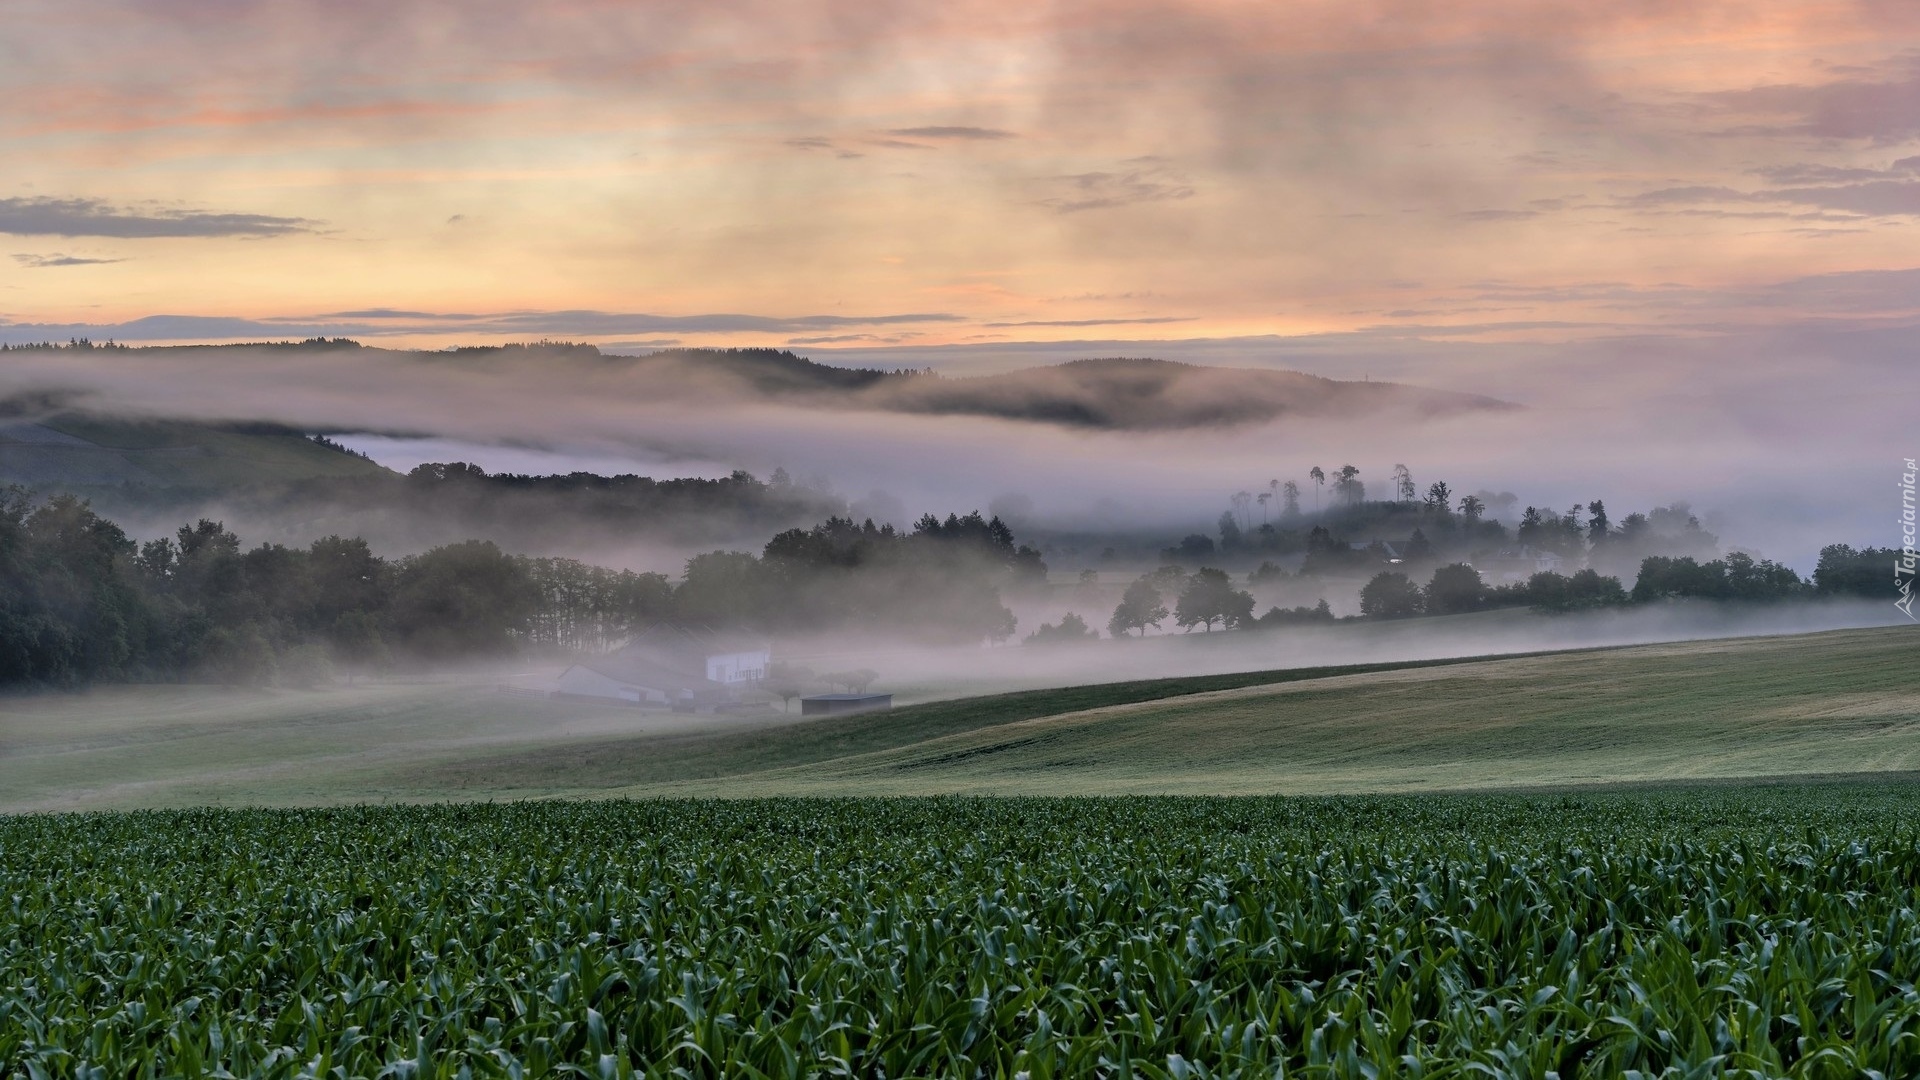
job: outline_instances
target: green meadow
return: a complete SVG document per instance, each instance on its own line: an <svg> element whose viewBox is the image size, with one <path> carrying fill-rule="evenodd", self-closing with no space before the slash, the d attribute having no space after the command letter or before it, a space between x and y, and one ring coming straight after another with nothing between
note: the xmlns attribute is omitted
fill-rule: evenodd
<svg viewBox="0 0 1920 1080"><path fill-rule="evenodd" d="M123 687L6 699L0 706L0 811L232 804L291 805L573 796L869 794L1312 794L1518 788L1920 771L1920 630L1882 628L1493 658L1257 672L1013 692L912 705L884 714L839 718L685 716L498 693L489 679L343 686L317 692L228 690L197 686Z"/></svg>

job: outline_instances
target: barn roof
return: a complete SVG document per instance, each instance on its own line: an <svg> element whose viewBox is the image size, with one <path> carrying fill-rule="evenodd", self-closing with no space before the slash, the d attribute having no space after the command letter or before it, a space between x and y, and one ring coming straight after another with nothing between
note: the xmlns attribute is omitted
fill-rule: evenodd
<svg viewBox="0 0 1920 1080"><path fill-rule="evenodd" d="M656 662L640 656L617 655L579 662L577 666L622 683L668 693L683 690L702 692L722 689L722 684L706 678L702 671L681 666Z"/></svg>

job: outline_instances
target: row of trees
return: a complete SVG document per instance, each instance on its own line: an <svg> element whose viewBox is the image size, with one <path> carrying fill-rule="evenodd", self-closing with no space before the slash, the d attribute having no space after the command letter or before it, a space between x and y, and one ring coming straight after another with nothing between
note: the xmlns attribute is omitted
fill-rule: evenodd
<svg viewBox="0 0 1920 1080"><path fill-rule="evenodd" d="M1825 549L1813 581L1804 581L1791 568L1738 551L1703 563L1691 557L1651 556L1643 560L1631 590L1618 579L1587 567L1568 576L1551 570L1535 573L1525 581L1491 587L1470 564L1452 564L1436 569L1425 586L1417 586L1402 572L1380 572L1364 586L1360 597L1362 615L1390 618L1422 614L1455 614L1491 608L1524 606L1544 611L1565 611L1682 599L1771 602L1830 596L1872 596L1873 591L1838 571L1843 561L1860 558L1842 545Z"/></svg>
<svg viewBox="0 0 1920 1080"><path fill-rule="evenodd" d="M1456 614L1501 607L1525 607L1556 612L1624 605L1632 599L1616 577L1603 576L1591 569L1580 570L1569 576L1550 571L1535 573L1527 581L1490 587L1472 566L1457 563L1438 568L1424 587L1400 572L1380 572L1363 587L1359 600L1363 617L1400 618L1423 614Z"/></svg>
<svg viewBox="0 0 1920 1080"><path fill-rule="evenodd" d="M359 538L328 536L300 549L267 542L248 550L223 524L206 519L141 545L83 501L64 494L40 503L14 488L0 494L0 684L72 685L99 680L205 679L248 684L320 682L342 666L349 676L399 663L433 664L534 652L596 653L655 623L762 630L857 628L936 641L1006 641L1017 625L998 595L1002 587L1045 579L1045 564L998 520L974 515L924 518L908 533L840 518L776 535L761 555L715 551L689 560L683 580L556 559L509 555L490 541L462 541L401 559L383 559Z"/></svg>
<svg viewBox="0 0 1920 1080"><path fill-rule="evenodd" d="M1340 501L1315 511L1312 525L1298 507L1297 490L1274 485L1285 508L1277 520L1254 523L1249 504L1265 505L1267 497L1238 491L1217 523L1217 538L1195 532L1160 553L1165 561L1191 564L1222 555L1306 554L1303 573L1346 577L1387 561L1426 562L1492 558L1502 552L1550 553L1577 567L1585 565L1616 576L1630 575L1644 558L1654 555L1711 560L1718 552L1718 540L1682 502L1613 520L1601 499L1559 510L1531 505L1519 511L1512 527L1490 514L1513 514L1518 501L1511 493L1486 491L1460 496L1444 481L1434 482L1418 497L1411 474L1403 464L1394 469L1395 499L1372 501L1347 496L1364 488L1352 466L1343 467L1333 484ZM1390 554L1381 540L1352 544L1352 536L1392 538L1396 550Z"/></svg>
<svg viewBox="0 0 1920 1080"><path fill-rule="evenodd" d="M191 520L218 512L265 523L291 521L370 539L378 545L417 548L482 536L515 550L545 550L589 543L607 548L641 539L688 546L725 543L742 536L759 537L849 511L846 500L828 490L825 480L797 481L780 469L764 480L742 469L720 478L659 478L637 475L491 473L469 462L424 463L405 475L375 472L360 475L304 478L218 491L170 487L132 486L78 490L104 513L126 520ZM330 440L313 440L345 455L354 452Z"/></svg>
<svg viewBox="0 0 1920 1080"><path fill-rule="evenodd" d="M1015 633L1016 619L1001 601L1001 590L1044 584L1047 568L1035 548L1017 543L1010 529L997 517L986 518L977 512L940 519L926 514L908 531L837 517L808 529L791 529L772 537L759 557L740 552L715 551L692 558L675 596L676 612L689 624L771 631L846 628L933 642L1005 641Z"/></svg>
<svg viewBox="0 0 1920 1080"><path fill-rule="evenodd" d="M1252 593L1236 588L1227 572L1205 566L1189 575L1177 566L1165 566L1136 580L1128 586L1106 625L1111 638L1145 636L1148 629L1158 630L1169 621L1184 631L1230 630L1334 622L1335 618L1324 599L1312 607L1272 608L1264 615L1255 617ZM1079 614L1067 613L1058 625L1044 624L1025 640L1027 644L1046 645L1098 640L1099 635Z"/></svg>
<svg viewBox="0 0 1920 1080"><path fill-rule="evenodd" d="M1158 629L1169 618L1184 631L1199 627L1210 633L1217 622L1223 629L1244 628L1254 623L1252 594L1235 588L1230 577L1222 570L1203 567L1188 576L1178 566L1168 566L1146 575L1129 585L1108 623L1109 634L1117 638L1136 633L1143 637L1148 628ZM1170 610L1166 605L1170 597L1174 605Z"/></svg>
<svg viewBox="0 0 1920 1080"><path fill-rule="evenodd" d="M1254 532L1253 507L1259 506L1261 524L1285 523L1303 517L1301 484L1292 479L1283 480L1275 478L1268 481L1265 492L1239 491L1231 495L1229 515L1242 532ZM1317 464L1309 468L1305 476L1313 491L1314 513L1321 512L1323 493L1330 505L1356 507L1366 503L1367 486L1357 465L1345 464L1330 473ZM1417 486L1406 464L1395 464L1391 477L1396 501L1411 503L1417 498ZM1428 502L1438 500L1443 507L1447 502L1446 484L1435 484L1428 491Z"/></svg>
<svg viewBox="0 0 1920 1080"><path fill-rule="evenodd" d="M1423 586L1401 570L1375 573L1360 592L1362 617L1390 619L1427 614L1457 614L1497 608L1526 607L1545 612L1563 612L1685 599L1732 601L1778 601L1826 597L1889 597L1888 569L1900 553L1892 549L1860 549L1835 544L1823 550L1812 580L1802 580L1790 567L1737 552L1703 563L1689 556L1651 556L1644 559L1631 590L1618 578L1587 567L1569 575L1549 570L1535 573L1524 581L1492 586L1470 564L1454 563L1436 568ZM1226 572L1205 567L1188 576L1177 566L1166 566L1131 583L1110 618L1107 631L1112 638L1142 636L1169 621L1183 630L1246 629L1331 622L1336 620L1324 598L1315 607L1275 608L1256 618L1252 594L1235 588ZM1098 638L1078 615L1068 614L1059 627L1043 626L1027 642L1045 644ZM1253 585L1273 576L1268 563L1248 577Z"/></svg>
<svg viewBox="0 0 1920 1080"><path fill-rule="evenodd" d="M302 549L268 543L247 550L221 523L204 520L142 545L80 500L61 495L37 505L16 490L0 499L0 683L71 685L99 680L205 678L228 683L301 685L328 679L336 663L352 675L402 661L431 662L502 655L529 646L589 647L649 623L668 609L664 578L588 567L566 560L516 558L481 540L449 545L403 560L383 560L358 538L325 537Z"/></svg>

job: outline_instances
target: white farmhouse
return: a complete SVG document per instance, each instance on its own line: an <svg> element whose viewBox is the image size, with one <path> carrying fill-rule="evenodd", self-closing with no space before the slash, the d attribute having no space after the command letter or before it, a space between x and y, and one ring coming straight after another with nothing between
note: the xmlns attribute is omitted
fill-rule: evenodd
<svg viewBox="0 0 1920 1080"><path fill-rule="evenodd" d="M765 679L770 662L770 649L763 645L757 647L734 645L731 651L709 653L705 658L706 677L712 681L731 686L755 684Z"/></svg>

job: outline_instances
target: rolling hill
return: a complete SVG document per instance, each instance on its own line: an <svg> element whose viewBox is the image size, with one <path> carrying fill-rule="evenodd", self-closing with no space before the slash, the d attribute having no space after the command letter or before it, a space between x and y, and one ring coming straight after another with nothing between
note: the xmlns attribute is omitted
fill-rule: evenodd
<svg viewBox="0 0 1920 1080"><path fill-rule="evenodd" d="M920 704L886 714L803 720L796 716L692 717L496 693L488 681L364 685L317 692L255 692L191 686L131 687L14 699L0 713L0 810L256 803L272 805L533 797L998 794L1285 794L1507 789L1820 776L1884 777L1920 771L1920 679L1910 662L1920 629L1898 627L1501 657L1256 672L1018 692Z"/></svg>
<svg viewBox="0 0 1920 1080"><path fill-rule="evenodd" d="M0 481L45 490L86 490L127 485L164 488L217 489L313 478L385 475L390 471L363 457L318 443L293 430L272 425L217 425L168 420L130 420L71 413L38 419L0 422Z"/></svg>
<svg viewBox="0 0 1920 1080"><path fill-rule="evenodd" d="M436 387L485 384L522 386L531 374L542 384L565 382L613 400L683 403L688 406L765 405L922 415L970 416L1094 430L1138 431L1216 428L1293 419L1351 420L1384 416L1415 418L1518 408L1493 397L1386 382L1346 381L1281 369L1213 367L1144 357L1107 357L972 376L834 366L778 349L667 349L641 355L605 355L590 345L554 344L463 348L430 352L385 350L342 341L295 344L117 349L95 364L168 365L217 380L228 370L241 380L253 377L246 361L258 353L280 363L298 355L305 369L363 376L371 387L426 382ZM180 438L144 428L136 448L148 452L209 445L203 433ZM72 386L22 386L18 391L82 401L99 395L77 383ZM339 430L351 430L361 419L346 415L330 418ZM164 461L134 462L166 472Z"/></svg>
<svg viewBox="0 0 1920 1080"><path fill-rule="evenodd" d="M706 399L796 401L814 406L939 415L964 415L1105 430L1169 430L1265 423L1284 418L1350 419L1391 412L1431 416L1517 407L1490 397L1390 383L1340 381L1293 371L1209 367L1149 358L1100 358L971 377L948 377L928 372L889 372L826 366L781 350L670 350L636 358L608 358L651 394Z"/></svg>

